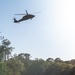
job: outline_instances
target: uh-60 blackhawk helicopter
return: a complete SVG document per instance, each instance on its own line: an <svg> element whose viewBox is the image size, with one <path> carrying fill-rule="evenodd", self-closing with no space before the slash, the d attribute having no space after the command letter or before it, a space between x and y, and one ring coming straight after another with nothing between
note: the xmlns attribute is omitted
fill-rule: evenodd
<svg viewBox="0 0 75 75"><path fill-rule="evenodd" d="M14 23L18 23L22 21L24 21L29 19L33 20L31 19L35 17L35 15L29 14L28 13L26 9L25 12L26 10L26 14L14 14L17 15L24 15L20 20L16 20L16 18L14 18Z"/></svg>

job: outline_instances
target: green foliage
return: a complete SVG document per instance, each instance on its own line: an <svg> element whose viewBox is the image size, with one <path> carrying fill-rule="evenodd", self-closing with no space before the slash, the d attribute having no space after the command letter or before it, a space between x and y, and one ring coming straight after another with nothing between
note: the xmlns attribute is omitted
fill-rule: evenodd
<svg viewBox="0 0 75 75"><path fill-rule="evenodd" d="M29 75L43 75L45 70L45 61L42 59L38 59L33 61L32 62L28 70L29 70Z"/></svg>
<svg viewBox="0 0 75 75"><path fill-rule="evenodd" d="M75 75L75 71L74 73L75 69L75 62L74 64L75 60L69 61L64 61L59 58L56 58L55 60L52 58L48 58L46 61L42 59L38 59L38 58L34 60L31 60L30 58L30 54L26 53L21 53L17 55L15 55L11 58L9 58L9 54L10 56L12 49L13 51L13 47L10 46L11 42L9 40L5 39L1 39L0 52L0 75Z"/></svg>
<svg viewBox="0 0 75 75"><path fill-rule="evenodd" d="M8 75L21 75L21 73L22 73L24 69L24 65L20 60L14 59L13 58L11 59L7 62L6 63L8 71L7 69L7 71Z"/></svg>
<svg viewBox="0 0 75 75"><path fill-rule="evenodd" d="M73 75L71 74L75 75L73 74L75 70L74 65L75 67L75 65L70 63L70 64L65 63L67 62L55 62L47 61L46 59L46 61L42 59L38 59L38 58L34 60L27 59L24 55L26 54L24 53L20 53L22 54L17 55L12 58L11 58L5 62L0 62L0 74L3 75Z"/></svg>
<svg viewBox="0 0 75 75"><path fill-rule="evenodd" d="M11 44L9 40L5 39L3 39L0 46L0 62L1 60L5 60L5 61L9 59L9 54L10 56L12 49L13 51L13 47L10 47L10 43Z"/></svg>
<svg viewBox="0 0 75 75"><path fill-rule="evenodd" d="M7 75L7 70L6 72L7 67L5 63L6 62L0 62L0 74L3 75Z"/></svg>

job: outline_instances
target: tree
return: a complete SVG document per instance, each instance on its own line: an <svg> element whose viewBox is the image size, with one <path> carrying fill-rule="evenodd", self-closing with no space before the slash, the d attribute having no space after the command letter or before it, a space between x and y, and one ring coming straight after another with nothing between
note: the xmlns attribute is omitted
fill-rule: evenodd
<svg viewBox="0 0 75 75"><path fill-rule="evenodd" d="M14 57L15 58L10 58L9 61L6 62L7 68L7 75L22 75L23 70L25 70L24 63L20 62L22 61L18 59Z"/></svg>
<svg viewBox="0 0 75 75"><path fill-rule="evenodd" d="M30 58L30 54L26 53L24 55L27 60L31 59Z"/></svg>
<svg viewBox="0 0 75 75"><path fill-rule="evenodd" d="M18 54L18 56L19 58L23 58L27 60L31 59L30 58L30 54L26 53L22 53Z"/></svg>
<svg viewBox="0 0 75 75"><path fill-rule="evenodd" d="M0 36L0 61L3 60L4 53L2 52L4 52L3 47L1 44L3 39L4 39L4 36ZM1 32L0 31L0 33L1 33Z"/></svg>
<svg viewBox="0 0 75 75"><path fill-rule="evenodd" d="M49 58L45 60L48 62L54 62L54 59L53 58Z"/></svg>
<svg viewBox="0 0 75 75"><path fill-rule="evenodd" d="M29 75L43 75L45 71L45 61L42 59L35 59L37 60L33 60L30 65L28 71L29 71Z"/></svg>
<svg viewBox="0 0 75 75"><path fill-rule="evenodd" d="M63 62L60 58L57 58L56 57L55 62Z"/></svg>
<svg viewBox="0 0 75 75"><path fill-rule="evenodd" d="M69 75L75 75L75 67L73 67L69 73Z"/></svg>
<svg viewBox="0 0 75 75"><path fill-rule="evenodd" d="M11 52L14 48L9 46L11 45L9 44L11 44L9 40L5 39L3 39L0 46L0 55L2 60L4 57L5 62L8 58L9 60L9 54L10 56Z"/></svg>

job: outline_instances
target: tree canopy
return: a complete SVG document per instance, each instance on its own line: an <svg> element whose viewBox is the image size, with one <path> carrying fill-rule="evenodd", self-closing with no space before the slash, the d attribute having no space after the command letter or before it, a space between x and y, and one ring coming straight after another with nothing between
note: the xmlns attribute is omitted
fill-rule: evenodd
<svg viewBox="0 0 75 75"><path fill-rule="evenodd" d="M12 52L12 51L14 48L10 46L11 42L7 39L5 39L5 38L1 36L0 39L0 43L1 41L0 46L0 74L3 75L75 75L75 59L68 61L64 61L59 58L56 58L54 59L50 57L45 60L41 58L39 59L37 58L32 60L31 58L30 60L31 55L28 53L21 53L17 55L13 55L11 58L10 56Z"/></svg>

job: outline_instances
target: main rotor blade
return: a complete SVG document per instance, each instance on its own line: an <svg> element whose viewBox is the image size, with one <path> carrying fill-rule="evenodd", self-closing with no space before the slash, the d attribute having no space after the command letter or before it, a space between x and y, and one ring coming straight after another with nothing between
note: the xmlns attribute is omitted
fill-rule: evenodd
<svg viewBox="0 0 75 75"><path fill-rule="evenodd" d="M27 10L25 10L27 15L28 15L28 14Z"/></svg>
<svg viewBox="0 0 75 75"><path fill-rule="evenodd" d="M25 14L13 14L16 15L27 15Z"/></svg>

